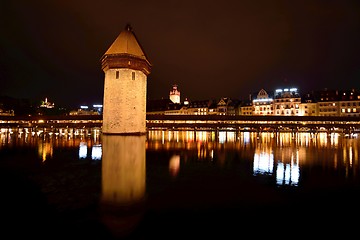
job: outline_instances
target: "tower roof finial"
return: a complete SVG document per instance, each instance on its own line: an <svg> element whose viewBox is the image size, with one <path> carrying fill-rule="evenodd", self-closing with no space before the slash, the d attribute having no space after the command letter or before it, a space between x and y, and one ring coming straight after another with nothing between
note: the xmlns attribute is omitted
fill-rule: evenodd
<svg viewBox="0 0 360 240"><path fill-rule="evenodd" d="M127 23L125 29L125 30L130 31L132 31L132 28L130 23Z"/></svg>

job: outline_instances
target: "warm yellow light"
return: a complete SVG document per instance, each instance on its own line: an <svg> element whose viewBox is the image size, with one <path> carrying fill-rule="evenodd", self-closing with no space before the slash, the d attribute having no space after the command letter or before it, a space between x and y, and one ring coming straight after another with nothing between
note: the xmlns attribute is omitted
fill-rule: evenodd
<svg viewBox="0 0 360 240"><path fill-rule="evenodd" d="M169 161L169 171L171 175L175 177L178 173L180 169L180 155L175 154L175 155L172 156Z"/></svg>

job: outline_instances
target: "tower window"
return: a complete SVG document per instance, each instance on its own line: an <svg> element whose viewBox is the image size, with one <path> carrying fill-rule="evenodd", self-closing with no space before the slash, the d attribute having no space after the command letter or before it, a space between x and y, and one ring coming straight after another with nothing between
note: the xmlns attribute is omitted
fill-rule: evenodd
<svg viewBox="0 0 360 240"><path fill-rule="evenodd" d="M119 71L116 71L116 79L119 79Z"/></svg>
<svg viewBox="0 0 360 240"><path fill-rule="evenodd" d="M132 72L132 80L135 80L135 72Z"/></svg>

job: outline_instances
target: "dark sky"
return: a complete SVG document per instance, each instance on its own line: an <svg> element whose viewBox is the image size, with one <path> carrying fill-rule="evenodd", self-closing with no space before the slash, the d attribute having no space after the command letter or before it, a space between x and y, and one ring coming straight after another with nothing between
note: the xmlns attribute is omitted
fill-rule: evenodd
<svg viewBox="0 0 360 240"><path fill-rule="evenodd" d="M163 1L109 0L96 1L82 0L31 0L8 1L0 2L0 94L18 98L42 99L46 97L57 105L75 105L101 103L103 95L104 74L101 69L100 59L125 26L129 22L153 66L152 71L148 78L147 99L167 98L173 84L178 84L182 101L186 96L191 100L200 100L224 97L245 98L251 93L257 92L262 88L272 92L277 88L298 87L301 92L325 89L360 89L360 1L336 1L326 0L299 1L295 0L281 1L269 1L255 0L247 1L175 0Z"/></svg>

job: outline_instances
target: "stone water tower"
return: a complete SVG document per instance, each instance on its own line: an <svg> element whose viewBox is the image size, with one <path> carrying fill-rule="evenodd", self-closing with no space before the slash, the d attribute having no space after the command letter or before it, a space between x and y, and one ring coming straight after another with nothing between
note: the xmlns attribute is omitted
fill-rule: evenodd
<svg viewBox="0 0 360 240"><path fill-rule="evenodd" d="M104 86L103 109L103 118L102 133L109 134L142 135L146 133L146 106L147 84L147 75L149 75L151 70L151 65L144 52L130 25L126 25L125 29L118 36L106 52L101 59L101 65L105 75Z"/></svg>

